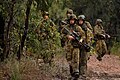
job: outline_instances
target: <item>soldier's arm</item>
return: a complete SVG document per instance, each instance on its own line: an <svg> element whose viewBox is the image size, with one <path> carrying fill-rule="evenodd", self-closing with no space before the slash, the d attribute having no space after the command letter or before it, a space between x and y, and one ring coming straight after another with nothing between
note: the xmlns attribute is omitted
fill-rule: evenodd
<svg viewBox="0 0 120 80"><path fill-rule="evenodd" d="M87 32L87 42L90 43L92 41L93 37L93 33L88 27Z"/></svg>
<svg viewBox="0 0 120 80"><path fill-rule="evenodd" d="M96 34L100 34L101 31L99 29L97 24L94 28L94 32L95 36Z"/></svg>
<svg viewBox="0 0 120 80"><path fill-rule="evenodd" d="M79 33L79 34L81 37L80 42L82 42L85 38L85 33L79 25L77 29Z"/></svg>
<svg viewBox="0 0 120 80"><path fill-rule="evenodd" d="M93 29L90 23L86 21L86 24L89 29L93 32Z"/></svg>
<svg viewBox="0 0 120 80"><path fill-rule="evenodd" d="M61 28L61 32L60 30L61 36L61 38L64 38L66 40L68 33L65 29L64 27L67 27L69 25L62 25Z"/></svg>

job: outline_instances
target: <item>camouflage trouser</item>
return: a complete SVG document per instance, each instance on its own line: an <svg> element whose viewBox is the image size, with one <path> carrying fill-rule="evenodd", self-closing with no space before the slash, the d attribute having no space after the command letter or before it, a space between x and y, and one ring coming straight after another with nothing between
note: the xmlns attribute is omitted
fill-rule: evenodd
<svg viewBox="0 0 120 80"><path fill-rule="evenodd" d="M66 58L69 64L70 68L70 73L73 74L75 72L79 72L79 52L80 52L79 48L75 48L71 45L67 45L66 47L65 45L66 54Z"/></svg>
<svg viewBox="0 0 120 80"><path fill-rule="evenodd" d="M99 58L100 56L100 58L104 56L107 52L107 48L106 44L104 40L98 40L96 43L96 51Z"/></svg>

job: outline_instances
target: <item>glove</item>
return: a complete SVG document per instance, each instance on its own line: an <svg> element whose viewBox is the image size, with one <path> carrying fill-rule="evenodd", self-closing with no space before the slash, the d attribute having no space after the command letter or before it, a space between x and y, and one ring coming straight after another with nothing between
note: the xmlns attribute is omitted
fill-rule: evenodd
<svg viewBox="0 0 120 80"><path fill-rule="evenodd" d="M82 43L83 41L83 39L79 39L81 40L78 42Z"/></svg>

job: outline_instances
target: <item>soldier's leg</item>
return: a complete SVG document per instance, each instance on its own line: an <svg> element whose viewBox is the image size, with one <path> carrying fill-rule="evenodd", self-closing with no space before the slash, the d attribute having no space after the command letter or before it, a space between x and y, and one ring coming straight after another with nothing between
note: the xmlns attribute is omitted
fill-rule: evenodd
<svg viewBox="0 0 120 80"><path fill-rule="evenodd" d="M85 78L83 80L86 78L87 72L87 54L84 48L81 48L80 51L80 62L79 66L80 76L81 78Z"/></svg>
<svg viewBox="0 0 120 80"><path fill-rule="evenodd" d="M71 45L67 45L63 48L65 48L66 54L66 58L68 62L72 60L72 55L73 47Z"/></svg>
<svg viewBox="0 0 120 80"><path fill-rule="evenodd" d="M96 47L96 52L98 56L97 57L97 58L100 62L102 59L101 55L102 53L102 44L100 39L98 42L97 40Z"/></svg>
<svg viewBox="0 0 120 80"><path fill-rule="evenodd" d="M102 52L101 57L103 57L107 52L107 47L105 41L103 39L102 44Z"/></svg>
<svg viewBox="0 0 120 80"><path fill-rule="evenodd" d="M87 58L89 61L91 54L92 56L92 49L89 50L91 51L87 52ZM88 43L88 47L89 45L90 47L91 48L91 43Z"/></svg>
<svg viewBox="0 0 120 80"><path fill-rule="evenodd" d="M72 76L76 78L80 77L79 76L79 48L75 48L73 49L72 58L72 64L71 65L73 69L73 73Z"/></svg>
<svg viewBox="0 0 120 80"><path fill-rule="evenodd" d="M73 70L71 62L72 60L72 55L73 47L70 45L65 45L64 48L66 52L65 51L66 55L66 59L69 65L70 73L72 76Z"/></svg>

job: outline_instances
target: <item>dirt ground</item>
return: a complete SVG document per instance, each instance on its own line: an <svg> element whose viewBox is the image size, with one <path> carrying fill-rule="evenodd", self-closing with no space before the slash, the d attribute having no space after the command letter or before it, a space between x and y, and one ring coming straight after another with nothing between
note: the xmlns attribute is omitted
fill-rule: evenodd
<svg viewBox="0 0 120 80"><path fill-rule="evenodd" d="M118 56L110 55L105 55L102 60L103 61L98 61L95 56L91 56L90 60L88 62L88 71L90 71L89 76L90 78L91 76L91 80L120 80L120 58Z"/></svg>
<svg viewBox="0 0 120 80"><path fill-rule="evenodd" d="M19 79L19 80L68 80L69 77L70 77L70 74L69 74L69 67L67 62L64 56L59 56L59 57L57 57L54 59L54 62L53 65L49 66L48 64L44 64L40 62L36 62L36 60L22 61L22 63L19 66L21 67L19 67L19 72L20 74L14 74L14 77L13 77L13 73L14 71L11 71L11 69L10 66L9 66L10 64L8 65L8 64L0 64L0 80L16 80ZM118 56L114 56L114 55L106 55L103 57L102 61L99 61L96 59L96 56L94 55L90 57L90 60L88 61L88 76L87 76L87 80L120 80L120 58ZM16 76L19 76L20 77L20 79L19 78L16 78ZM12 76L11 76L11 73L12 73ZM14 79L15 76L16 79ZM81 80L80 78L79 80Z"/></svg>
<svg viewBox="0 0 120 80"><path fill-rule="evenodd" d="M88 73L87 80L120 80L120 58L118 56L112 55L105 55L102 59L102 61L98 61L96 58L96 55L92 55L90 58L90 61L89 59L87 66L88 64ZM62 67L64 66L65 69L69 71L68 67L69 69L68 65L65 64L67 64L65 59L63 57L59 59L61 60L57 62L60 63L62 63L63 66ZM59 80L68 80L66 78L62 78L62 79ZM66 73L69 74L69 72ZM68 75L66 75L66 76L70 76ZM65 74L64 76L65 77Z"/></svg>

